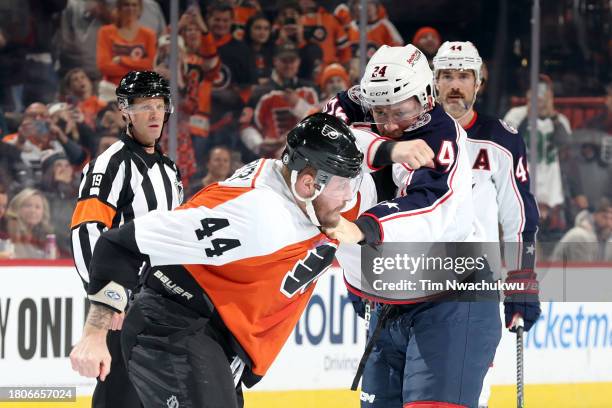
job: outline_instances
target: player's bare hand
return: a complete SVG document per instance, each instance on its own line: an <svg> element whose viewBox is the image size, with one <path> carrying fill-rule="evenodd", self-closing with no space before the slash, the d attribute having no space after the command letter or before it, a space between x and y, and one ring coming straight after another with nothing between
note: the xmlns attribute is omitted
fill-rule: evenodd
<svg viewBox="0 0 612 408"><path fill-rule="evenodd" d="M125 315L124 311L123 313L114 313L110 324L110 330L121 330L125 316Z"/></svg>
<svg viewBox="0 0 612 408"><path fill-rule="evenodd" d="M70 354L70 359L73 370L78 372L81 376L93 378L99 377L101 381L104 381L110 372L111 358L106 342L106 336L107 330L99 329L92 329L85 332Z"/></svg>
<svg viewBox="0 0 612 408"><path fill-rule="evenodd" d="M358 243L364 239L365 237L363 233L356 224L347 220L343 217L340 217L340 221L335 227L329 228L323 228L323 231L329 238L338 240L340 243L349 244L354 244Z"/></svg>
<svg viewBox="0 0 612 408"><path fill-rule="evenodd" d="M406 163L411 168L415 170L421 167L435 167L433 160L434 156L434 152L426 142L421 139L416 139L414 140L397 142L391 152L391 158L394 163Z"/></svg>

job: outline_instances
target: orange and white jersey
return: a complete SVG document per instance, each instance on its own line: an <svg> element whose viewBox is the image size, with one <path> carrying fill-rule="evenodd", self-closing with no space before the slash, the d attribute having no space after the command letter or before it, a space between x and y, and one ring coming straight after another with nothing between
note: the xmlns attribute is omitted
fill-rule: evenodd
<svg viewBox="0 0 612 408"><path fill-rule="evenodd" d="M154 211L135 220L133 224L116 232L119 241L110 238L113 242L130 247L124 242L133 242L137 247L130 250L145 255L153 270L171 265L184 267L184 274L189 274L207 294L222 320L252 363L250 369L257 377L264 375L288 338L309 301L316 280L332 263L337 245L322 234L298 206L281 172L283 165L279 160L260 159L245 166L224 182L214 184L202 190L186 203L172 212ZM111 280L128 287L116 265L106 265L103 260L94 259L93 277L100 282Z"/></svg>
<svg viewBox="0 0 612 408"><path fill-rule="evenodd" d="M403 39L392 22L386 18L382 18L367 26L367 36L368 44L374 44L378 48L383 45L396 46L403 46L404 42ZM347 29L349 41L351 47L358 46L360 38L359 26L356 21L352 21Z"/></svg>
<svg viewBox="0 0 612 408"><path fill-rule="evenodd" d="M320 46L323 53L323 64L327 65L334 62L345 63L350 59L350 52L348 40L345 30L336 17L321 7L317 12L302 15L300 21L304 28L304 39L308 42L314 43Z"/></svg>
<svg viewBox="0 0 612 408"><path fill-rule="evenodd" d="M263 94L257 103L254 112L254 120L255 124L262 134L265 139L276 139L284 137L307 113L312 106L318 104L318 96L314 88L305 84L296 88L295 91L299 96L300 100L296 106L291 106L287 99L285 91L275 84L269 84L263 87L270 90Z"/></svg>

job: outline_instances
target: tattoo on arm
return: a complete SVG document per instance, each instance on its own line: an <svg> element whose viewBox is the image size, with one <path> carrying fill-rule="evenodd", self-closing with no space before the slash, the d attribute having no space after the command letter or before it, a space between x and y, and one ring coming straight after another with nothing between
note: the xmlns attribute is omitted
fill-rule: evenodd
<svg viewBox="0 0 612 408"><path fill-rule="evenodd" d="M113 311L105 307L99 305L93 304L90 309L87 318L86 324L94 327L98 329L109 329L110 327L112 317L114 313Z"/></svg>

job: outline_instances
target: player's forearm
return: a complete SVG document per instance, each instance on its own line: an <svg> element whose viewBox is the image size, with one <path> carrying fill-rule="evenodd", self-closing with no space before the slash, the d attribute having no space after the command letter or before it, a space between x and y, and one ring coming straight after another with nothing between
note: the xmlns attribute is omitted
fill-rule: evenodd
<svg viewBox="0 0 612 408"><path fill-rule="evenodd" d="M355 221L355 225L356 224L363 234L363 240L358 243L363 244L368 244L373 245L380 244L381 242L382 233L380 224L372 217L362 215Z"/></svg>
<svg viewBox="0 0 612 408"><path fill-rule="evenodd" d="M110 309L104 306L96 304L92 304L89 311L85 324L83 331L83 335L100 335L105 334L110 329L112 317L114 312Z"/></svg>
<svg viewBox="0 0 612 408"><path fill-rule="evenodd" d="M376 150L372 163L374 167L379 168L386 166L394 163L393 150L397 143L393 141L382 141Z"/></svg>

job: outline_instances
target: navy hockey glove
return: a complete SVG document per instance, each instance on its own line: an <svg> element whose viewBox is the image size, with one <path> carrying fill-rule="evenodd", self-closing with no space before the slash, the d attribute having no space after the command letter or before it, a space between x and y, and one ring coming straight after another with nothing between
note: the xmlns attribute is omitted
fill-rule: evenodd
<svg viewBox="0 0 612 408"><path fill-rule="evenodd" d="M527 332L538 319L541 313L540 304L538 296L539 292L539 286L536 273L530 269L518 270L510 271L506 280L506 284L516 286L513 288L507 288L504 292L505 297L504 304L505 324L510 331L515 332L514 321L517 316L523 317L524 323L524 331Z"/></svg>

